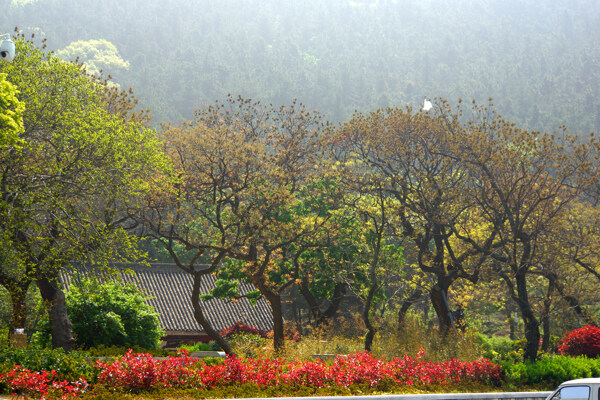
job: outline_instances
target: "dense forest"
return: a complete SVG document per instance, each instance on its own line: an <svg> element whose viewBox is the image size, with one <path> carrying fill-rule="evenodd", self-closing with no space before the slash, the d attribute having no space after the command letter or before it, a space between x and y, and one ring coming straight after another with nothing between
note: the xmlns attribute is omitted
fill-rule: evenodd
<svg viewBox="0 0 600 400"><path fill-rule="evenodd" d="M124 87L133 87L137 95L155 116L155 122L191 119L194 109L232 93L282 105L295 97L312 109L317 109L333 121L345 121L355 110L368 111L380 107L410 105L417 109L425 97L441 97L455 103L459 98L484 102L491 97L501 114L524 128L551 131L564 124L573 132L586 133L600 129L600 101L596 95L600 84L599 49L600 4L593 1L478 0L415 1L407 0L255 1L227 0L218 2L181 0L118 1L108 0L86 3L73 0L12 0L11 5L4 8L0 20L3 31L11 31L16 26L26 34L35 33L38 39L46 38L49 47L65 57L95 63ZM100 43L115 45L110 49Z"/></svg>

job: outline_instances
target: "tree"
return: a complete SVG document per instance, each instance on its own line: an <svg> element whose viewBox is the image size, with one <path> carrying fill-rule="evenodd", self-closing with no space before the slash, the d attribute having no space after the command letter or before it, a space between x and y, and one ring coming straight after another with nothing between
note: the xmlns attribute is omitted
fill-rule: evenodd
<svg viewBox="0 0 600 400"><path fill-rule="evenodd" d="M22 144L22 140L20 136L24 130L23 123L23 115L25 108L24 103L18 99L19 90L10 82L6 80L7 76L5 73L0 73L0 147L6 147L13 146L18 149Z"/></svg>
<svg viewBox="0 0 600 400"><path fill-rule="evenodd" d="M357 216L354 228L358 234L358 239L354 244L356 252L355 256L350 259L341 273L347 284L362 301L363 305L362 319L367 329L364 345L365 350L370 352L378 328L373 321L374 312L385 308L386 303L395 297L395 293L387 293L388 285L403 278L404 263L402 246L398 242L398 237L394 232L393 220L394 200L386 196L382 188L376 189L371 186L366 190L367 194L359 194L350 211Z"/></svg>
<svg viewBox="0 0 600 400"><path fill-rule="evenodd" d="M195 282L200 280L203 274L211 273L222 267L226 259L238 261L228 264L233 266L255 286L271 305L273 312L275 349L281 349L284 343L284 331L281 300L281 291L295 282L295 264L289 255L292 244L298 248L323 224L324 218L303 219L302 223L293 218L295 208L303 198L312 194L305 189L315 168L312 159L315 151L319 117L306 111L303 106L294 104L278 109L240 98L236 99L229 97L227 101L198 111L195 121L176 127L172 126L165 131L166 149L175 165L174 170L177 178L170 191L164 191L149 199L149 212L143 218L147 235L154 237L164 245L181 268L194 275ZM202 316L198 292L194 289L191 297L197 320L206 328L210 325ZM193 263L202 259L209 262L210 268L204 271L195 270ZM177 245L184 245L189 262L185 262L176 250ZM229 350L216 332L208 330L225 351Z"/></svg>
<svg viewBox="0 0 600 400"><path fill-rule="evenodd" d="M100 75L103 70L110 71L114 71L118 69L129 69L129 62L123 60L114 44L104 39L99 40L77 41L71 43L66 47L56 52L56 56L67 61L77 61L83 63L87 72L94 75Z"/></svg>
<svg viewBox="0 0 600 400"><path fill-rule="evenodd" d="M86 74L76 64L64 62L36 48L32 43L19 39L16 43L18 56L13 62L4 66L10 80L19 89L18 98L26 107L23 117L22 146L4 146L0 152L2 230L5 242L11 246L17 276L24 281L35 281L43 298L47 301L51 327L53 346L69 350L74 342L62 292L58 285L58 273L72 262L84 259L97 265L109 259L126 259L139 258L134 239L123 229L124 215L122 211L125 204L134 204L136 197L148 188L156 170L165 166L154 133L135 120L122 118L128 107L112 102L114 91L106 88L105 83Z"/></svg>
<svg viewBox="0 0 600 400"><path fill-rule="evenodd" d="M444 149L450 148L461 141L460 135L455 133L454 128L459 125L458 118L450 119L452 125L447 127L445 116L434 116L423 112L413 113L408 109L378 109L368 115L358 114L335 133L332 142L337 148L338 158L347 158L354 172L346 176L357 177L352 184L356 190L370 190L383 191L385 195L394 199L394 210L395 232L414 242L416 263L422 272L432 277L434 282L429 288L429 296L436 313L441 333L447 333L452 326L452 318L448 300L449 287L459 278L477 282L480 269L486 258L486 254L457 244L452 227L458 221L467 219L472 203L466 192L466 176L460 163L441 154ZM494 233L490 232L483 247L490 247ZM379 184L364 185L365 178Z"/></svg>
<svg viewBox="0 0 600 400"><path fill-rule="evenodd" d="M400 242L395 220L398 204L386 191L385 178L371 168L365 166L357 154L352 151L335 151L346 145L338 143L332 149L332 158L325 163L326 167L343 188L340 201L342 205L332 212L332 217L327 226L327 233L332 239L331 247L325 252L334 256L335 276L342 280L351 291L362 300L362 319L367 329L364 345L366 351L371 351L373 341L378 329L372 318L376 310L381 310L395 297L397 291L391 293L387 290L390 283L395 283L406 274L403 256L403 248Z"/></svg>
<svg viewBox="0 0 600 400"><path fill-rule="evenodd" d="M10 236L3 234L0 243L1 248L0 253L1 260L0 265L0 284L8 290L13 306L13 310L9 328L9 337L15 328L24 328L26 315L25 300L26 294L30 284L30 279L19 274L19 261L14 252ZM18 91L14 85L6 80L6 74L0 73L0 149L14 148L17 153L21 150L23 143L21 136L24 130L23 121L24 103L18 100Z"/></svg>
<svg viewBox="0 0 600 400"><path fill-rule="evenodd" d="M191 274L194 282L190 298L196 320L227 354L233 352L225 339L215 330L204 315L200 300L200 283L203 275L215 272L225 260L225 256L229 255L245 244L246 236L238 216L253 213L254 204L247 205L245 200L252 191L257 191L263 174L260 154L261 148L246 142L243 131L227 130L225 125L212 127L199 123L192 123L181 126L171 126L164 129L165 149L174 166L173 177L149 194L146 200L146 209L135 217L143 226L142 235L154 238L166 249L178 267ZM198 269L196 265L200 260L210 265L208 269Z"/></svg>
<svg viewBox="0 0 600 400"><path fill-rule="evenodd" d="M525 335L527 342L525 357L531 360L536 359L540 338L539 323L532 307L528 279L540 265L544 243L567 207L580 193L578 181L581 173L587 170L586 149L576 139L563 131L553 135L522 130L498 116L491 107L474 106L472 120L464 124L465 128L455 131L462 136L462 141L444 153L452 159L460 161L469 179L469 191L476 206L477 214L487 225L489 230L495 233L492 246L482 240L468 224L454 223L451 227L456 237L472 245L475 250L492 258L495 273L506 283L511 297L518 306L525 325Z"/></svg>

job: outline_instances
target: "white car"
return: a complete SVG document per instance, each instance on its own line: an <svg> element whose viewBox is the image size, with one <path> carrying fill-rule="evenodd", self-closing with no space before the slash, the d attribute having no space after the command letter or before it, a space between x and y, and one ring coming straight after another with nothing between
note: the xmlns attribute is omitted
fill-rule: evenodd
<svg viewBox="0 0 600 400"><path fill-rule="evenodd" d="M582 379L577 379L564 382L550 395L545 400L600 400L599 392L600 388L600 378L586 378Z"/></svg>

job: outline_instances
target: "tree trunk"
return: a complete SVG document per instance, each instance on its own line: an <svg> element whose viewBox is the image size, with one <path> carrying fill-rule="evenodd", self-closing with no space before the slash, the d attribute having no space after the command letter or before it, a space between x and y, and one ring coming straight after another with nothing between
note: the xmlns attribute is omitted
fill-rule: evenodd
<svg viewBox="0 0 600 400"><path fill-rule="evenodd" d="M283 351L285 345L284 324L281 299L280 295L271 291L264 295L270 304L272 309L273 327L273 341L274 349L276 353Z"/></svg>
<svg viewBox="0 0 600 400"><path fill-rule="evenodd" d="M523 319L525 332L526 344L524 357L526 360L535 361L538 353L540 336L539 323L532 309L529 301L526 280L526 273L522 267L515 275L515 280L517 291L517 302Z"/></svg>
<svg viewBox="0 0 600 400"><path fill-rule="evenodd" d="M542 351L547 352L550 347L550 315L552 300L553 284L549 282L547 294L544 299L543 305L542 318L542 327L543 331L542 340L542 345L541 347Z"/></svg>
<svg viewBox="0 0 600 400"><path fill-rule="evenodd" d="M550 347L550 320L549 315L545 313L542 318L542 326L543 330L542 343L541 350L547 353Z"/></svg>
<svg viewBox="0 0 600 400"><path fill-rule="evenodd" d="M318 303L316 299L312 293L309 288L309 283L307 278L303 277L298 287L300 292L304 298L308 305L312 318L318 325L322 318L321 310Z"/></svg>
<svg viewBox="0 0 600 400"><path fill-rule="evenodd" d="M400 331L403 327L406 315L411 306L416 302L417 302L422 295L422 289L417 289L405 300L404 300L402 304L398 313L398 328Z"/></svg>
<svg viewBox="0 0 600 400"><path fill-rule="evenodd" d="M11 320L9 327L9 336L10 338L17 328L25 329L27 311L26 302L27 290L30 283L29 279L26 283L20 286L13 287L9 292L11 298L13 310Z"/></svg>
<svg viewBox="0 0 600 400"><path fill-rule="evenodd" d="M26 300L27 292L31 282L29 278L18 280L2 275L0 278L0 284L5 287L11 297L12 309L12 314L8 332L9 340L16 328L25 328L27 311L26 306Z"/></svg>
<svg viewBox="0 0 600 400"><path fill-rule="evenodd" d="M200 286L202 275L201 273L195 272L193 278L193 287L191 296L191 300L195 319L209 336L218 343L222 350L228 355L233 353L232 349L228 342L219 332L214 329L210 323L205 317L200 302Z"/></svg>
<svg viewBox="0 0 600 400"><path fill-rule="evenodd" d="M40 291L41 297L47 303L52 339L52 348L62 348L65 352L69 352L73 349L75 342L72 330L72 325L67 313L65 297L64 292L57 286L58 277L49 278L45 277L35 281Z"/></svg>
<svg viewBox="0 0 600 400"><path fill-rule="evenodd" d="M346 293L347 287L346 283L341 282L337 282L334 291L332 298L330 300L330 304L328 308L322 313L320 324L327 323L334 318Z"/></svg>
<svg viewBox="0 0 600 400"><path fill-rule="evenodd" d="M274 349L276 353L283 351L285 344L284 327L284 323L282 309L281 296L269 288L265 283L265 277L259 273L252 276L252 282L265 298L266 298L270 305L272 310L273 328L273 341Z"/></svg>
<svg viewBox="0 0 600 400"><path fill-rule="evenodd" d="M447 299L447 286L443 287L442 288L439 283L430 290L430 298L438 320L439 330L442 335L447 335L450 331L452 327L451 311L448 306Z"/></svg>
<svg viewBox="0 0 600 400"><path fill-rule="evenodd" d="M370 352L372 351L372 346L375 335L377 330L371 322L370 318L370 314L372 306L374 296L378 289L378 285L375 280L371 285L366 299L364 303L362 316L364 324L368 331L365 337L364 347L365 351Z"/></svg>
<svg viewBox="0 0 600 400"><path fill-rule="evenodd" d="M322 311L320 306L317 300L309 289L309 283L307 279L303 278L299 286L299 290L309 306L312 319L314 320L317 326L327 325L334 317L339 309L339 307L346 293L346 284L340 282L336 283L333 294L330 300L330 304L325 311Z"/></svg>

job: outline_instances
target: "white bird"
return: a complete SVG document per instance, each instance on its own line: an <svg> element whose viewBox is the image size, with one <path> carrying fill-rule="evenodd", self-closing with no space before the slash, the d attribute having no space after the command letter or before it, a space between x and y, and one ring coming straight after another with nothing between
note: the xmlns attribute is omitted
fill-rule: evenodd
<svg viewBox="0 0 600 400"><path fill-rule="evenodd" d="M432 107L433 109L433 105L429 100L425 99L423 105L422 110L426 112L428 112Z"/></svg>

